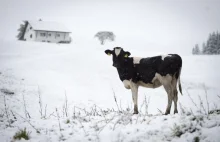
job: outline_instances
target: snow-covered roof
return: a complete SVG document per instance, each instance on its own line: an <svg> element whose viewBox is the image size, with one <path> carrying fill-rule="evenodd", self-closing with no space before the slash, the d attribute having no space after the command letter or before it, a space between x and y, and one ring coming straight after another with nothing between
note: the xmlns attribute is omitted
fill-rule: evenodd
<svg viewBox="0 0 220 142"><path fill-rule="evenodd" d="M67 32L71 33L71 31L62 24L60 23L55 22L39 21L28 21L31 26L32 26L33 30L49 31L65 32Z"/></svg>

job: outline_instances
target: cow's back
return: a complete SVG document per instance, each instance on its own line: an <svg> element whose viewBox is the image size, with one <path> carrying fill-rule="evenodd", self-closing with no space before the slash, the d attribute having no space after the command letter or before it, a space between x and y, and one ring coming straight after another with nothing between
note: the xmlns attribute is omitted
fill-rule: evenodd
<svg viewBox="0 0 220 142"><path fill-rule="evenodd" d="M153 83L151 82L155 76L156 73L158 73L163 76L165 76L168 74L173 75L179 71L179 70L182 66L182 60L180 56L176 54L169 54L169 56L166 56L164 59L162 56L158 56L146 58L142 58L139 63L134 65L135 67L135 72L133 78L133 82L142 81L145 83Z"/></svg>

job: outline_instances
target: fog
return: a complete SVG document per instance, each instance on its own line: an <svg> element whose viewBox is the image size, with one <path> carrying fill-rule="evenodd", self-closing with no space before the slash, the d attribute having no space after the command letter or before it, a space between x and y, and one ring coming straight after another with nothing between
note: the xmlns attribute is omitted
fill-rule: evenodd
<svg viewBox="0 0 220 142"><path fill-rule="evenodd" d="M72 31L71 37L72 36L74 42L92 39L96 33L101 30L106 30L113 31L116 36L116 41L117 45L127 45L125 43L138 47L142 46L142 48L146 47L150 49L160 47L166 49L174 49L174 51L180 51L186 53L190 53L193 46L197 43L202 44L207 38L209 34L220 29L220 1L206 0L190 0L192 1L182 0L179 1L175 0L170 1L168 0L130 0L124 1L108 0L92 0L94 1L86 0L49 0L45 1L41 0L36 1L30 0L29 1L23 0L18 1L13 0L1 1L0 8L0 16L1 20L0 27L0 40L16 40L17 30L22 22L22 20L37 20L41 18L44 21L57 21L64 24Z"/></svg>

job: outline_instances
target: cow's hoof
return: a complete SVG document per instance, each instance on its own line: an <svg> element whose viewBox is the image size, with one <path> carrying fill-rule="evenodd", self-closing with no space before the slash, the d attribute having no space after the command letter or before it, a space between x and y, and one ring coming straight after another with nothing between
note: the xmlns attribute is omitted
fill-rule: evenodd
<svg viewBox="0 0 220 142"><path fill-rule="evenodd" d="M178 113L178 111L176 110L174 110L174 114Z"/></svg>
<svg viewBox="0 0 220 142"><path fill-rule="evenodd" d="M165 112L164 116L165 115L167 115L171 113L169 112Z"/></svg>
<svg viewBox="0 0 220 142"><path fill-rule="evenodd" d="M138 111L134 111L133 115L134 114L138 114Z"/></svg>

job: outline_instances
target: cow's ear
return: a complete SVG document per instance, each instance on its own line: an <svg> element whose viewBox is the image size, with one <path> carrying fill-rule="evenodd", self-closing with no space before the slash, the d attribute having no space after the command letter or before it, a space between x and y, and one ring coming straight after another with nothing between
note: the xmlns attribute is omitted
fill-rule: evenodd
<svg viewBox="0 0 220 142"><path fill-rule="evenodd" d="M124 57L126 57L126 58L131 55L130 52L125 52Z"/></svg>
<svg viewBox="0 0 220 142"><path fill-rule="evenodd" d="M110 56L112 53L112 51L110 50L105 50L105 53Z"/></svg>

